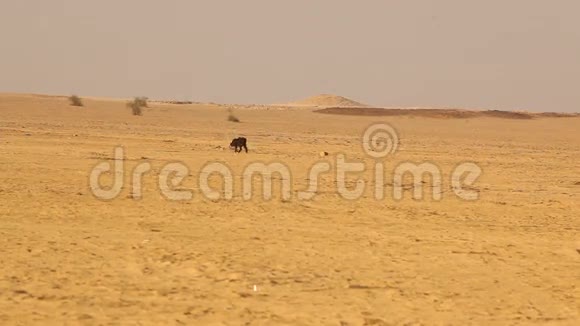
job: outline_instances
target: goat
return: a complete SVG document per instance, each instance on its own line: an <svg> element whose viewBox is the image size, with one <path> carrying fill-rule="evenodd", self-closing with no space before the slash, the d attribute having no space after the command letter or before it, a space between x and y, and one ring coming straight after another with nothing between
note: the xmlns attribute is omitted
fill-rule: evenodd
<svg viewBox="0 0 580 326"><path fill-rule="evenodd" d="M234 149L236 153L241 152L244 148L246 153L248 152L247 143L247 139L243 137L240 137L233 139L230 144L230 148Z"/></svg>

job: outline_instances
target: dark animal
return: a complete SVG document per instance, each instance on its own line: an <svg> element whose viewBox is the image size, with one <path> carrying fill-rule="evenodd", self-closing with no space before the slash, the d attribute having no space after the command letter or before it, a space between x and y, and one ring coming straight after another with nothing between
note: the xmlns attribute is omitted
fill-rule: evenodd
<svg viewBox="0 0 580 326"><path fill-rule="evenodd" d="M242 137L238 137L238 138L233 139L231 143L230 144L230 148L233 148L235 151L237 153L242 151L242 149L245 149L246 154L248 151L246 138Z"/></svg>

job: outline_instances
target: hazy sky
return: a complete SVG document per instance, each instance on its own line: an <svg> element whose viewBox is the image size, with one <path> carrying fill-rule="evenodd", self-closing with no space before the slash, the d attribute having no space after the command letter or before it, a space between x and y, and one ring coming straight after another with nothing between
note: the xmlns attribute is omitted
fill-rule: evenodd
<svg viewBox="0 0 580 326"><path fill-rule="evenodd" d="M381 1L299 0L286 1L264 0L168 0L164 1L110 0L0 0L0 92L27 92L122 97L142 95L154 98L235 103L283 103L321 93L334 93L377 106L445 106L554 111L580 111L580 0L385 0Z"/></svg>

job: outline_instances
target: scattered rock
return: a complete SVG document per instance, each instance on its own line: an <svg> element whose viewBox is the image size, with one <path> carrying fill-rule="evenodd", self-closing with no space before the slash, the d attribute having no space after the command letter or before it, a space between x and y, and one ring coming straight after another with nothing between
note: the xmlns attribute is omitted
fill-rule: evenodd
<svg viewBox="0 0 580 326"><path fill-rule="evenodd" d="M25 295L30 295L29 292L25 291L27 290L19 289L17 289L13 291L14 294Z"/></svg>
<svg viewBox="0 0 580 326"><path fill-rule="evenodd" d="M229 282L233 282L238 281L242 279L242 275L239 273L231 273L227 275L227 279Z"/></svg>
<svg viewBox="0 0 580 326"><path fill-rule="evenodd" d="M376 325L383 326L389 325L388 323L381 319L377 318L365 318L364 323L365 326L368 325Z"/></svg>
<svg viewBox="0 0 580 326"><path fill-rule="evenodd" d="M79 316L78 319L81 320L88 320L93 319L93 316L88 314L83 314Z"/></svg>
<svg viewBox="0 0 580 326"><path fill-rule="evenodd" d="M320 157L324 157L329 155L329 153L324 151L322 152L320 152L319 155Z"/></svg>

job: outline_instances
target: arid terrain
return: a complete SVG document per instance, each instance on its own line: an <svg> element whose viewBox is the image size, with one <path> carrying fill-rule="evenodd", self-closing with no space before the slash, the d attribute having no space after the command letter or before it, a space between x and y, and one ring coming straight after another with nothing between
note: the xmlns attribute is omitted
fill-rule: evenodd
<svg viewBox="0 0 580 326"><path fill-rule="evenodd" d="M229 122L227 107L218 105L150 103L141 116L133 116L123 100L84 98L84 107L70 106L66 97L0 93L0 324L7 325L319 325L516 325L523 324L580 325L580 117L519 119L484 117L446 119L415 116L358 116L315 113L313 108L236 107L233 112L242 122ZM323 174L313 200L282 200L277 186L272 200L242 199L241 180L244 167L253 162L281 162L290 168L293 195L308 187L310 166L325 160L335 169L337 154L345 154L348 161L365 163L367 171L348 175L350 187L359 179L366 181L369 190L358 200L346 200L337 193L334 173ZM412 200L410 190L402 201L392 197L392 171L401 162L432 162L443 172L443 199ZM397 152L385 159L385 199L377 200L373 197L375 160L363 151L360 137L373 122L385 122L395 127L401 140ZM91 171L98 163L112 162L115 146L124 146L125 187L118 198L103 201L94 196L88 183ZM199 190L199 171L208 161L226 163L234 173L234 200L209 200ZM178 188L193 190L193 199L185 201L166 200L159 188L159 173L165 164L177 161L189 166L189 175ZM451 190L450 175L458 163L475 162L484 172L472 188L480 194L477 201L461 200ZM153 169L144 176L143 199L135 200L131 188L131 169L143 162L150 162ZM227 146L236 135L248 138L249 153L234 154ZM223 184L217 177L210 180L215 188Z"/></svg>

